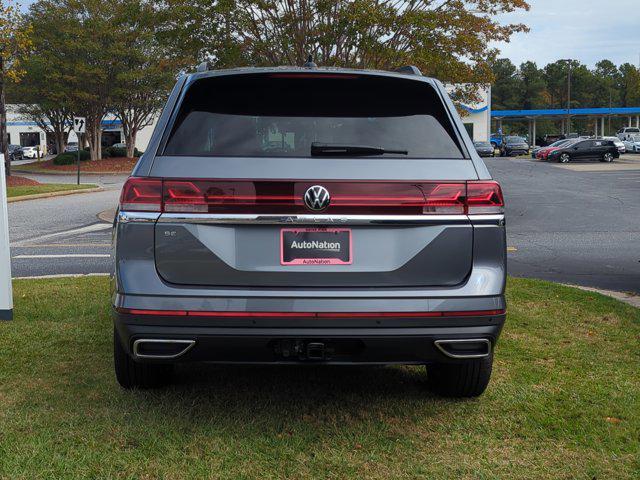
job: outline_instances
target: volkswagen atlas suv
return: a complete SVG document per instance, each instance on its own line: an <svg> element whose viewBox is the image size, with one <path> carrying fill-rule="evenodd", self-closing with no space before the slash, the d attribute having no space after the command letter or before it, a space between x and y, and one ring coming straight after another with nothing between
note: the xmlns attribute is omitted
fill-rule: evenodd
<svg viewBox="0 0 640 480"><path fill-rule="evenodd" d="M202 362L262 364L291 364L426 365L428 383L442 395L466 397L481 395L489 382L495 346L505 319L505 285L506 263L504 205L502 191L481 160L442 84L410 68L396 72L283 67L201 71L181 77L170 95L147 148L123 188L114 227L113 260L114 357L117 380L125 388L157 386L167 381L175 363Z"/></svg>

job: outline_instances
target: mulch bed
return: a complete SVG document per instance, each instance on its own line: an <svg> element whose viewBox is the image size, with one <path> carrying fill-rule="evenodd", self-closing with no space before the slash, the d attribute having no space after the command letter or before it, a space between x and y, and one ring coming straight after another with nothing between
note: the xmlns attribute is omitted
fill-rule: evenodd
<svg viewBox="0 0 640 480"><path fill-rule="evenodd" d="M40 185L40 182L24 177L12 175L7 177L7 187L28 186L35 186Z"/></svg>
<svg viewBox="0 0 640 480"><path fill-rule="evenodd" d="M95 172L126 173L130 173L138 160L137 158L118 157L91 161L85 161L81 162L81 171L86 173ZM41 162L35 162L28 165L38 169L62 172L75 172L77 168L75 164L69 165L54 165L52 160Z"/></svg>

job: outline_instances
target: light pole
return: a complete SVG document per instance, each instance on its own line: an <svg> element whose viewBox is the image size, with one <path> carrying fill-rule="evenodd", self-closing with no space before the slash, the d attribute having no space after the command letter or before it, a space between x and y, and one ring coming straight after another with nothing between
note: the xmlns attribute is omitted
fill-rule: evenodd
<svg viewBox="0 0 640 480"><path fill-rule="evenodd" d="M560 61L567 62L568 67L567 88L567 122L566 131L567 135L571 133L571 117L570 113L571 97L571 85L572 63L572 59L564 59Z"/></svg>

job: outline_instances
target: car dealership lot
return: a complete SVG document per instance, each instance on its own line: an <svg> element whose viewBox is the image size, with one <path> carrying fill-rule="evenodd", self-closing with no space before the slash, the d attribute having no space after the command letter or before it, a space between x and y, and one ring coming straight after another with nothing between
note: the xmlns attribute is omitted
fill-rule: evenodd
<svg viewBox="0 0 640 480"><path fill-rule="evenodd" d="M585 162L562 165L524 159L487 158L486 163L492 174L502 184L506 197L508 243L510 247L508 266L509 274L622 291L640 292L640 161L633 157L625 156L621 160L608 165L597 162ZM625 165L628 170L618 170L619 165Z"/></svg>

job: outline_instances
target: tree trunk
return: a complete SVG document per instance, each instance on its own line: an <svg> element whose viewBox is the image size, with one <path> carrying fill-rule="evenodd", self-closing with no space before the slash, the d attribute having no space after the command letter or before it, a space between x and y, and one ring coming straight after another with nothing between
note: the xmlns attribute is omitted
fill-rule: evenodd
<svg viewBox="0 0 640 480"><path fill-rule="evenodd" d="M134 129L130 129L129 133L130 134L125 137L126 147L127 152L126 154L128 158L133 158L135 153L135 147L136 143L137 131Z"/></svg>
<svg viewBox="0 0 640 480"><path fill-rule="evenodd" d="M57 129L54 131L54 135L56 146L56 150L57 154L59 154L63 153L66 146L66 135L64 131L61 131ZM78 142L78 146L80 149L80 145Z"/></svg>
<svg viewBox="0 0 640 480"><path fill-rule="evenodd" d="M7 123L7 119L5 102L4 79L4 58L0 54L0 153L4 154L6 176L11 176L11 164L8 152Z"/></svg>

